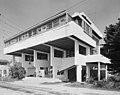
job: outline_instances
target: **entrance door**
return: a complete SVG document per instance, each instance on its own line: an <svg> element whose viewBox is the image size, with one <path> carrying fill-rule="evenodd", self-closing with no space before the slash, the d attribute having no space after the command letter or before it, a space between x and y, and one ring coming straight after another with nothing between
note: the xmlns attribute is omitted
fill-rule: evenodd
<svg viewBox="0 0 120 95"><path fill-rule="evenodd" d="M76 67L69 69L68 72L68 77L69 81L73 82L76 81Z"/></svg>

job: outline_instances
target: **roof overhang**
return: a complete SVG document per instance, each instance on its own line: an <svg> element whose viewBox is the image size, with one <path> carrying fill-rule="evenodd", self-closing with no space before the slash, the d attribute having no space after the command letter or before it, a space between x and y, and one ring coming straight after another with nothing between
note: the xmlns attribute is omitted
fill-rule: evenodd
<svg viewBox="0 0 120 95"><path fill-rule="evenodd" d="M87 55L86 58L86 63L98 62L105 63L106 65L106 63L110 64L111 62L109 61L111 60L106 57L100 54L96 54L94 55Z"/></svg>
<svg viewBox="0 0 120 95"><path fill-rule="evenodd" d="M53 42L59 39L61 39L67 37L71 37L69 36L73 35L82 41L88 44L93 47L96 47L96 42L89 36L85 33L84 33L82 28L74 22L72 21L70 21L70 22L66 24L59 27L56 27L56 28L49 31L47 31L43 33L37 35L33 37L26 39L25 40L14 44L4 48L4 54L7 54L18 51L22 50L26 49L25 50L30 48L30 50L32 46L32 49L38 48L35 46L38 46L42 44L49 43L47 44L51 44L51 42Z"/></svg>

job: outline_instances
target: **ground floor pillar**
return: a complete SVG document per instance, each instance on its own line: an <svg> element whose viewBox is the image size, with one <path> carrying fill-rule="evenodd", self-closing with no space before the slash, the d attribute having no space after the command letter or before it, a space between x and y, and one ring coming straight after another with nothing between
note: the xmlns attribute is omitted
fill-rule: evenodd
<svg viewBox="0 0 120 95"><path fill-rule="evenodd" d="M87 81L90 77L90 68L88 64L86 64L86 79Z"/></svg>
<svg viewBox="0 0 120 95"><path fill-rule="evenodd" d="M100 81L100 62L98 62L98 81Z"/></svg>
<svg viewBox="0 0 120 95"><path fill-rule="evenodd" d="M105 78L107 81L108 73L108 69L107 71L108 67L106 63L105 68Z"/></svg>
<svg viewBox="0 0 120 95"><path fill-rule="evenodd" d="M36 69L37 56L37 53L35 49L34 52L34 62L33 66L35 67L36 76L39 76L39 70Z"/></svg>
<svg viewBox="0 0 120 95"><path fill-rule="evenodd" d="M22 67L26 67L24 66L25 62L25 55L26 54L22 53L22 58L21 56L22 60L21 58L22 64L21 63Z"/></svg>
<svg viewBox="0 0 120 95"><path fill-rule="evenodd" d="M77 69L76 67L77 71L76 69L77 73L76 71L77 75L77 82L82 82L82 66L81 65L77 65Z"/></svg>
<svg viewBox="0 0 120 95"><path fill-rule="evenodd" d="M13 57L12 62L12 66L15 65L15 61L16 63L15 59L15 55L11 56Z"/></svg>

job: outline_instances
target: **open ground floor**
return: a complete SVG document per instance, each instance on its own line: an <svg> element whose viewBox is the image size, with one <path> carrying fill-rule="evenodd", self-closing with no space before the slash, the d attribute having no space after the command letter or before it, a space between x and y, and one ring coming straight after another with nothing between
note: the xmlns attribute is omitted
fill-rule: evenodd
<svg viewBox="0 0 120 95"><path fill-rule="evenodd" d="M99 49L94 47L93 47L79 40L74 37L65 37L55 40L51 41L41 44L18 50L18 51L13 52L9 53L9 55L13 55L13 61L12 63L25 68L26 72L26 76L33 76L45 78L47 77L50 78L58 78L64 81L72 81L83 82L92 77L93 77L97 80L100 80L106 78L107 80L107 62L109 62L104 59L107 59L100 54L96 54L93 50L91 52L91 48L94 49ZM20 58L20 62L16 64L16 59L15 61L16 56Z"/></svg>

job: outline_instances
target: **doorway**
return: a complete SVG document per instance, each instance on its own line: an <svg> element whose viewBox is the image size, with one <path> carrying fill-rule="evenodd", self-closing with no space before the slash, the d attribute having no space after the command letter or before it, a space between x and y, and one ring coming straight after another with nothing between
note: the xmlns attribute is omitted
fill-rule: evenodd
<svg viewBox="0 0 120 95"><path fill-rule="evenodd" d="M76 80L76 67L69 69L68 72L68 78L70 82L75 82Z"/></svg>

